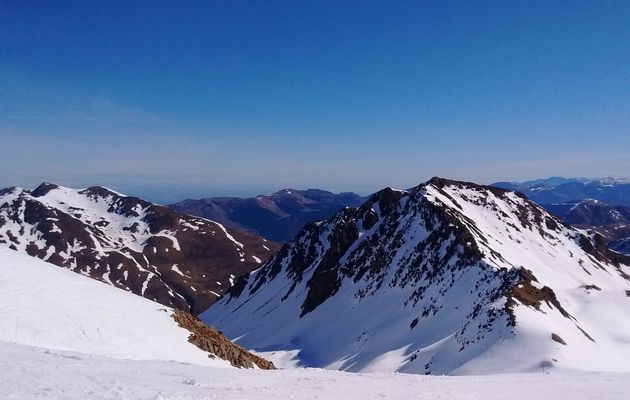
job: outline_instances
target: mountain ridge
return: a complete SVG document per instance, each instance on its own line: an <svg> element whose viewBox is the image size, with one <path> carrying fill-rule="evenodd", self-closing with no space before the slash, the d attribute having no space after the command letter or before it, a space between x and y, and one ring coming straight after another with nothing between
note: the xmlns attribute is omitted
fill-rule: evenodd
<svg viewBox="0 0 630 400"><path fill-rule="evenodd" d="M136 197L127 196L103 187L95 186L84 189L71 189L45 182L32 191L14 187L0 191L0 245L23 252L169 306L199 313L216 300L232 283L237 277L254 269L276 249L277 245L249 233L227 228L216 222L177 213L167 207L154 204Z"/></svg>

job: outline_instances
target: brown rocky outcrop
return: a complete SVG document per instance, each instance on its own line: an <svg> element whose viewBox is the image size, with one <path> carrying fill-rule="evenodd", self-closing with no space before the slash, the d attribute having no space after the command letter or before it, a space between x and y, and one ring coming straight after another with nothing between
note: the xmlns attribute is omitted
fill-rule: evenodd
<svg viewBox="0 0 630 400"><path fill-rule="evenodd" d="M196 317L184 311L179 310L175 310L172 316L179 326L186 329L191 332L188 341L208 353L210 357L217 357L229 361L234 367L241 368L258 368L266 370L271 370L276 369L273 363L251 353L245 349L235 344L225 337L222 332L205 324Z"/></svg>

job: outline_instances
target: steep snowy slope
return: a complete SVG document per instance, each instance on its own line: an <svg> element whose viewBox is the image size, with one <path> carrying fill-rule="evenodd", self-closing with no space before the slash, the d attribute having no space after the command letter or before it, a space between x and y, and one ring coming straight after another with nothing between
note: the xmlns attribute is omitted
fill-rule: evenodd
<svg viewBox="0 0 630 400"><path fill-rule="evenodd" d="M18 252L0 247L0 342L5 342L35 346L46 349L76 352L122 359L175 361L220 367L229 367L231 363L238 365L235 358L220 359L215 351L212 357L188 341L191 331L179 326L175 319L172 309L115 288ZM229 347L236 353L241 352L241 357L256 359L230 343L222 343L209 336L205 336L218 346Z"/></svg>
<svg viewBox="0 0 630 400"><path fill-rule="evenodd" d="M203 311L230 287L235 278L256 268L276 249L276 245L254 235L226 228L215 222L176 213L166 207L156 205L134 197L128 197L102 187L93 187L82 190L72 189L49 184L43 184L33 191L14 188L0 190L0 246L12 248L169 306L190 310L195 313Z"/></svg>
<svg viewBox="0 0 630 400"><path fill-rule="evenodd" d="M601 241L568 227L522 195L496 188L436 178L407 192L386 189L376 194L358 209L346 208L327 221L309 224L262 267L240 282L223 298L202 315L202 319L214 325L246 347L273 354L295 354L300 365L356 371L391 371L465 374L540 370L541 364L568 369L630 371L630 288L628 259L607 250Z"/></svg>

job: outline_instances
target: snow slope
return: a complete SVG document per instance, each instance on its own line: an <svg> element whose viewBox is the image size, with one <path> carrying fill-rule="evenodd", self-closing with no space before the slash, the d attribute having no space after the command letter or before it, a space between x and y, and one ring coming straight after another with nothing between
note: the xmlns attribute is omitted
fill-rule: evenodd
<svg viewBox="0 0 630 400"><path fill-rule="evenodd" d="M426 374L469 374L538 371L543 364L551 368L569 370L630 371L630 280L630 268L622 257L599 246L581 232L567 226L518 193L485 186L436 178L407 192L387 189L376 194L358 209L346 208L328 221L310 224L292 241L202 315L202 319L215 326L242 345L260 352L276 362L351 371L396 371Z"/></svg>
<svg viewBox="0 0 630 400"><path fill-rule="evenodd" d="M516 374L481 376L427 376L385 373L354 374L328 370L304 369L274 371L221 369L168 362L116 360L7 344L0 342L0 384L3 400L25 400L39 398L73 400L192 400L223 399L309 399L350 400L391 399L401 400L416 399L501 400L505 399L520 400L542 399L569 400L589 400L593 399L622 400L630 398L629 374L599 373L562 374L558 373Z"/></svg>
<svg viewBox="0 0 630 400"><path fill-rule="evenodd" d="M33 257L0 247L0 342L36 346L49 349L86 353L81 358L97 355L121 359L148 360L164 360L222 367L231 366L227 361L209 358L207 354L188 342L189 331L179 327L172 318L172 310L161 305L50 264ZM13 345L3 344L3 353L14 351ZM0 370L0 376L6 379L6 370L4 365ZM6 363L4 355L0 360Z"/></svg>

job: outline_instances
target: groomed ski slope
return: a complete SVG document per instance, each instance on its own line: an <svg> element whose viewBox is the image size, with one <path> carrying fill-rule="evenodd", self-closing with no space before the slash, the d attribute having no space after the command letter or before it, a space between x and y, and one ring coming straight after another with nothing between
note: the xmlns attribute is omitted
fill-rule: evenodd
<svg viewBox="0 0 630 400"><path fill-rule="evenodd" d="M162 360L192 363L217 367L230 367L228 362L217 359L210 359L207 354L188 342L190 332L178 326L171 316L172 310L162 305L18 252L0 247L0 342L35 346L43 348L123 359L144 360ZM3 347L5 353L12 346L6 343ZM5 366L0 372L5 380ZM0 360L6 359L4 354Z"/></svg>
<svg viewBox="0 0 630 400"><path fill-rule="evenodd" d="M160 361L142 361L120 360L51 351L0 342L0 397L4 400L26 400L43 398L57 400L170 400L249 399L253 400L284 399L366 400L377 399L421 400L425 399L490 400L498 399L523 400L541 399L568 400L624 400L630 398L630 374L598 373L542 373L475 376L430 376L389 373L352 373L315 369L300 369L272 371L223 369Z"/></svg>

